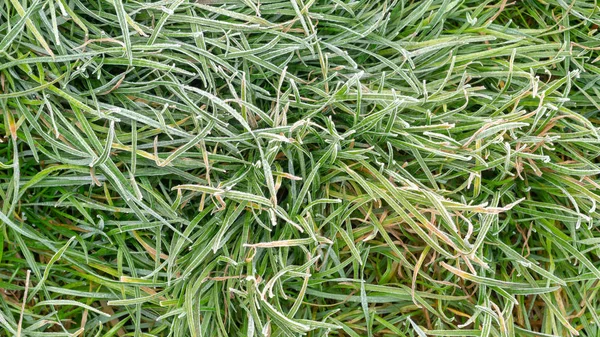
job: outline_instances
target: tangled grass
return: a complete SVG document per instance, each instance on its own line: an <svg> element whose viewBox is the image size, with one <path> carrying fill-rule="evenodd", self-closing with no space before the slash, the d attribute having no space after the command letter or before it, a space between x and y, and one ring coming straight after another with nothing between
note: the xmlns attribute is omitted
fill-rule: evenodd
<svg viewBox="0 0 600 337"><path fill-rule="evenodd" d="M219 0L204 1L44 0L7 0L0 4L0 124L6 135L0 144L0 335L9 336L413 336L600 336L600 215L596 207L600 197L600 7L595 1L545 0L500 1L484 0Z"/></svg>

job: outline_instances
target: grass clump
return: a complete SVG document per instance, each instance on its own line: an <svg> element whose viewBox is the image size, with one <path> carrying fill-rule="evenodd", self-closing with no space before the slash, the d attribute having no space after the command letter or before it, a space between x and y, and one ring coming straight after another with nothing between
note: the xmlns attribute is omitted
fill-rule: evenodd
<svg viewBox="0 0 600 337"><path fill-rule="evenodd" d="M600 8L595 1L352 0L233 0L229 1L11 0L0 4L0 124L6 136L0 144L0 336L39 336L599 336L600 233L598 227L600 128Z"/></svg>

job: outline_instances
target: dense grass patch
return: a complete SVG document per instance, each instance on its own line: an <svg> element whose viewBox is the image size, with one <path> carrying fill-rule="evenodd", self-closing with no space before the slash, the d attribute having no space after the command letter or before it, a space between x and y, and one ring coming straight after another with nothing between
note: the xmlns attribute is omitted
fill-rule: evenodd
<svg viewBox="0 0 600 337"><path fill-rule="evenodd" d="M417 336L600 336L600 241L598 203L600 199L600 8L595 1L537 0L505 1L477 0L225 0L200 1L62 0L5 0L0 7L0 128L6 136L0 143L0 335L9 336Z"/></svg>

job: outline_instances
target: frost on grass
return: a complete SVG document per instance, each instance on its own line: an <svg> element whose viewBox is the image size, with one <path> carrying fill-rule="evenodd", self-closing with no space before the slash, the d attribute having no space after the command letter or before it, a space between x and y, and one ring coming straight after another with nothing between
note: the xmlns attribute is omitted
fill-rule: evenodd
<svg viewBox="0 0 600 337"><path fill-rule="evenodd" d="M598 228L600 129L600 7L592 1L301 0L161 1L8 0L0 6L0 123L5 135L0 144L0 335L13 336L530 336L599 336L600 235Z"/></svg>

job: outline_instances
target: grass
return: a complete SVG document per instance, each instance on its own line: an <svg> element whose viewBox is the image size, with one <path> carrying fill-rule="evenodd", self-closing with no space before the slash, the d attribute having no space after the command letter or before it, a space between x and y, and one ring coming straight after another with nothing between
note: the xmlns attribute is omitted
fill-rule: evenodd
<svg viewBox="0 0 600 337"><path fill-rule="evenodd" d="M596 207L600 199L600 5L594 1L540 0L505 1L480 0L213 0L209 1L11 0L0 4L0 126L6 136L0 142L0 336L369 336L600 336L600 215Z"/></svg>

